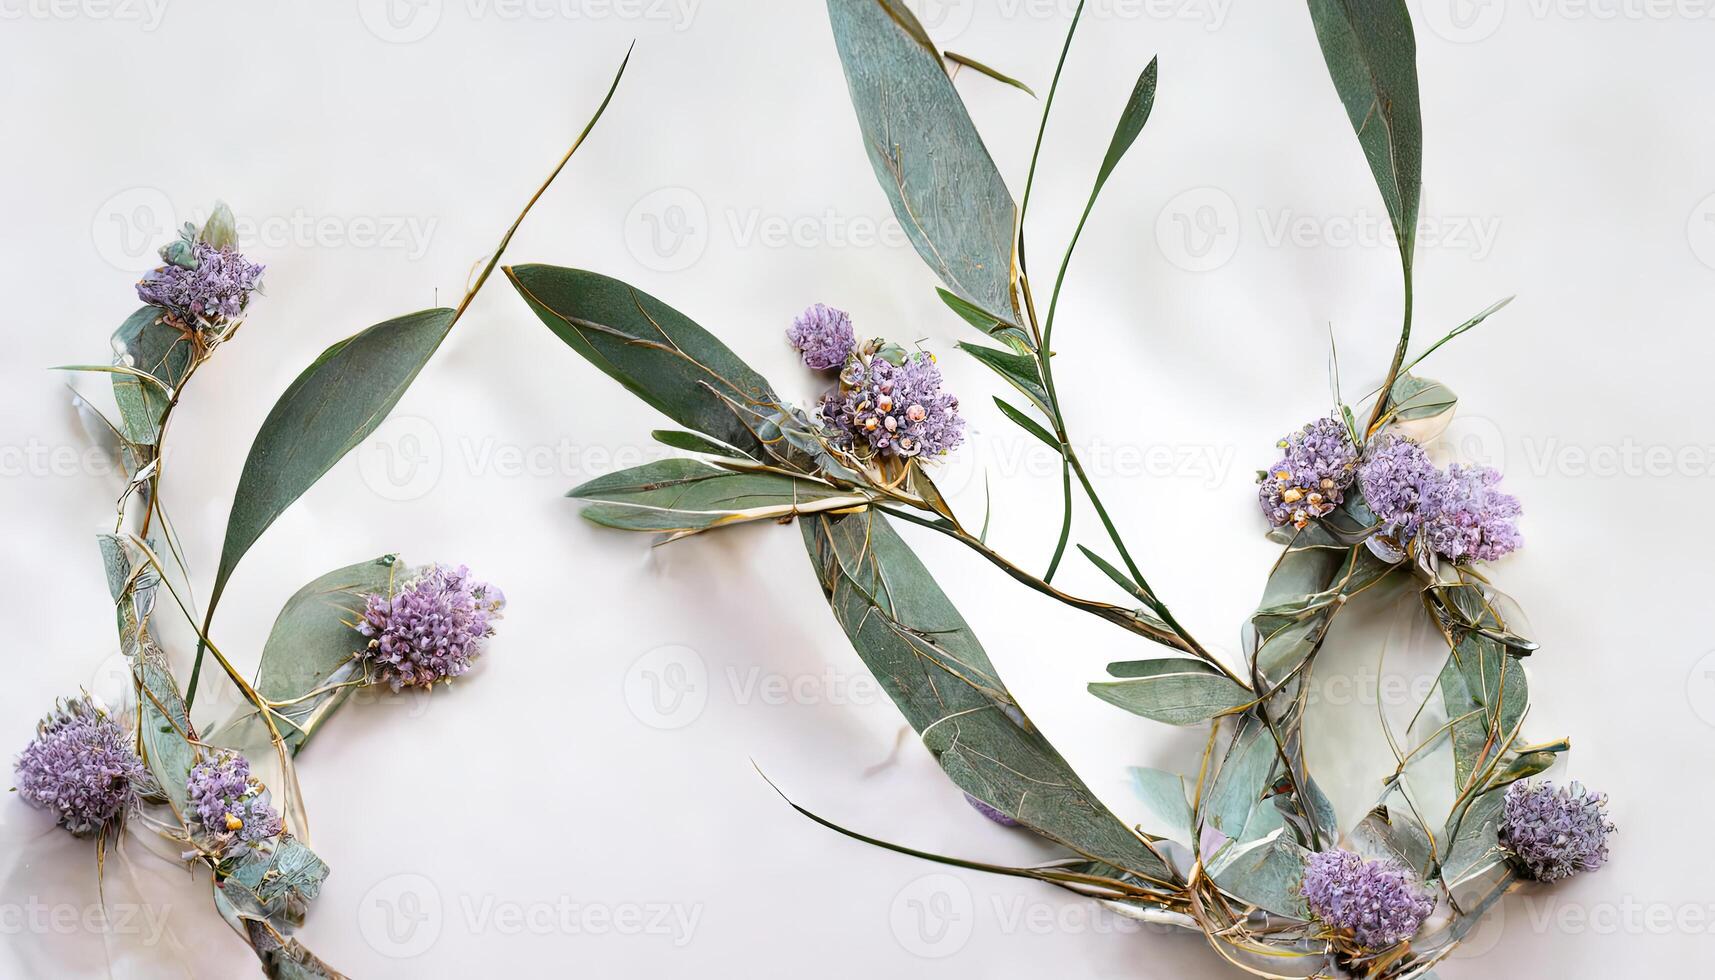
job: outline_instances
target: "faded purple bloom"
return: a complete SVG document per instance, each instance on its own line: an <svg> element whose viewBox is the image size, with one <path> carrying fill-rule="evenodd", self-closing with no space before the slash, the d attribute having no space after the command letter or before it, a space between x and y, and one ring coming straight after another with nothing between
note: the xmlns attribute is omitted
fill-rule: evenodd
<svg viewBox="0 0 1715 980"><path fill-rule="evenodd" d="M1329 927L1349 934L1358 947L1369 950L1386 949L1414 936L1424 920L1433 912L1435 905L1415 875L1403 865L1390 860L1367 860L1349 850L1336 850L1312 853L1307 856L1301 892L1313 916Z"/></svg>
<svg viewBox="0 0 1715 980"><path fill-rule="evenodd" d="M506 600L498 588L471 579L467 568L430 565L390 596L368 595L365 614L356 629L371 640L360 656L373 681L385 681L396 691L406 686L427 687L467 672L473 659L481 652L484 640L494 634L493 622L499 619Z"/></svg>
<svg viewBox="0 0 1715 980"><path fill-rule="evenodd" d="M1390 436L1372 448L1357 472L1367 505L1384 523L1384 532L1403 548L1421 535L1423 546L1451 561L1495 560L1518 548L1522 541L1514 522L1522 509L1516 498L1497 489L1501 474L1490 468L1453 465L1445 472L1436 468L1419 445L1400 436Z"/></svg>
<svg viewBox="0 0 1715 980"><path fill-rule="evenodd" d="M995 823L1005 827L1017 827L1021 823L1003 812L967 792L964 796L967 802L977 812Z"/></svg>
<svg viewBox="0 0 1715 980"><path fill-rule="evenodd" d="M1383 522L1385 531L1403 546L1416 536L1420 522L1436 510L1445 479L1421 447L1416 442L1394 435L1372 444L1366 458L1357 472L1366 504Z"/></svg>
<svg viewBox="0 0 1715 980"><path fill-rule="evenodd" d="M190 267L172 261L147 273L136 287L139 298L145 303L164 310L184 327L218 326L241 316L252 293L258 289L264 266L249 262L234 248L216 248L204 242L197 242L191 247Z"/></svg>
<svg viewBox="0 0 1715 980"><path fill-rule="evenodd" d="M58 701L54 710L37 725L37 736L18 757L15 773L19 795L31 805L54 811L61 826L76 836L86 836L117 816L135 799L139 785L146 780L146 771L126 732L86 696Z"/></svg>
<svg viewBox="0 0 1715 980"><path fill-rule="evenodd" d="M849 364L842 374L840 387L824 396L820 416L833 429L834 443L844 449L901 458L939 456L962 444L964 423L958 412L958 398L942 391L942 375L932 355L920 353L904 355L897 365L880 354Z"/></svg>
<svg viewBox="0 0 1715 980"><path fill-rule="evenodd" d="M1530 878L1549 883L1599 868L1608 859L1607 836L1617 830L1606 814L1606 795L1589 793L1576 781L1560 791L1546 781L1532 787L1519 780L1507 788L1498 835L1499 842L1522 866Z"/></svg>
<svg viewBox="0 0 1715 980"><path fill-rule="evenodd" d="M851 318L846 312L818 303L808 308L795 319L787 334L790 344L799 351L805 365L816 370L833 370L843 365L857 343Z"/></svg>
<svg viewBox="0 0 1715 980"><path fill-rule="evenodd" d="M1345 425L1332 418L1320 418L1279 441L1278 446L1285 454L1260 480L1259 497L1263 512L1274 528L1290 523L1301 530L1314 518L1326 515L1340 505L1355 476L1359 454Z"/></svg>
<svg viewBox="0 0 1715 980"><path fill-rule="evenodd" d="M250 771L250 765L242 754L216 749L211 756L196 763L190 770L186 787L190 811L188 815L213 842L223 857L246 845L265 848L284 831L283 821L271 805L271 794Z"/></svg>
<svg viewBox="0 0 1715 980"><path fill-rule="evenodd" d="M1517 498L1496 488L1501 476L1497 470L1485 467L1463 467L1454 463L1449 469L1437 501L1437 511L1421 523L1420 533L1429 547L1446 558L1458 562L1495 560L1517 549L1523 541L1514 522L1522 510Z"/></svg>

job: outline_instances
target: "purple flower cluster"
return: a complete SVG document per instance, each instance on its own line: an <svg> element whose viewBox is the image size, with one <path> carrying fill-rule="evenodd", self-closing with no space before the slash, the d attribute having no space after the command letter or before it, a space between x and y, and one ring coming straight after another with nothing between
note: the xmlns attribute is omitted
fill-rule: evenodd
<svg viewBox="0 0 1715 980"><path fill-rule="evenodd" d="M1342 503L1345 491L1354 480L1360 454L1345 425L1333 418L1320 418L1278 442L1285 455L1261 479L1259 497L1263 512L1274 528L1290 523L1301 530L1314 518L1326 515Z"/></svg>
<svg viewBox="0 0 1715 980"><path fill-rule="evenodd" d="M954 449L962 443L964 422L958 412L958 398L942 391L942 375L932 355L921 353L903 355L897 364L880 354L852 362L842 373L840 387L824 396L820 416L833 431L834 443L844 449L899 458L934 457Z"/></svg>
<svg viewBox="0 0 1715 980"><path fill-rule="evenodd" d="M136 797L138 787L146 778L146 771L124 730L85 696L62 701L38 725L36 738L19 754L15 774L19 795L31 805L55 812L59 824L75 835L85 836L119 815Z"/></svg>
<svg viewBox="0 0 1715 980"><path fill-rule="evenodd" d="M265 847L283 832L283 821L272 806L269 792L251 772L247 758L235 752L216 750L210 758L199 761L191 768L186 786L191 816L224 856L242 846Z"/></svg>
<svg viewBox="0 0 1715 980"><path fill-rule="evenodd" d="M817 302L796 317L791 328L787 332L788 341L800 354L805 365L815 370L825 371L837 369L844 364L856 345L855 334L851 317L845 312Z"/></svg>
<svg viewBox="0 0 1715 980"><path fill-rule="evenodd" d="M373 680L386 681L395 692L406 686L426 687L468 672L473 659L480 653L484 640L494 634L493 622L499 619L506 600L500 590L471 578L467 568L432 564L390 596L368 595L365 614L356 629L371 640L360 656Z"/></svg>
<svg viewBox="0 0 1715 980"><path fill-rule="evenodd" d="M1336 850L1312 853L1307 856L1301 892L1314 916L1329 927L1349 934L1355 943L1363 949L1380 951L1413 937L1425 919L1433 912L1435 905L1411 870L1392 860L1367 860L1349 850Z"/></svg>
<svg viewBox="0 0 1715 980"><path fill-rule="evenodd" d="M1421 537L1424 546L1452 562L1493 561L1517 549L1523 543L1515 522L1522 509L1516 498L1498 489L1501 474L1490 468L1452 465L1445 473L1437 468L1418 444L1398 436L1390 436L1373 446L1357 472L1367 505L1384 523L1384 531L1402 547Z"/></svg>
<svg viewBox="0 0 1715 980"><path fill-rule="evenodd" d="M1549 883L1599 868L1608 858L1606 838L1617 829L1605 812L1606 795L1591 794L1576 782L1558 791L1551 782L1530 786L1521 780L1508 786L1498 833L1499 841L1533 879Z"/></svg>
<svg viewBox="0 0 1715 980"><path fill-rule="evenodd" d="M252 293L257 290L264 267L250 262L234 248L216 248L204 242L196 242L190 251L189 264L170 263L146 273L136 287L139 298L146 304L162 308L183 327L218 326L242 315Z"/></svg>

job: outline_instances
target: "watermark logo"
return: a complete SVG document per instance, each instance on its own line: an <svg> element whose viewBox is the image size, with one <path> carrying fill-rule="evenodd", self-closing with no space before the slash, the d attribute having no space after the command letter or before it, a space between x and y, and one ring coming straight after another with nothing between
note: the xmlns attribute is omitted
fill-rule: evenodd
<svg viewBox="0 0 1715 980"><path fill-rule="evenodd" d="M1715 651L1711 651L1699 659L1687 676L1687 699L1695 715L1711 727L1715 727Z"/></svg>
<svg viewBox="0 0 1715 980"><path fill-rule="evenodd" d="M1422 18L1436 35L1450 42L1461 44L1475 43L1491 37L1500 27L1506 16L1506 0L1422 0Z"/></svg>
<svg viewBox="0 0 1715 980"><path fill-rule="evenodd" d="M143 272L160 265L157 249L171 237L178 225L175 209L164 191L153 187L134 187L116 193L103 202L96 210L91 222L91 237L98 254L112 266L126 272Z"/></svg>
<svg viewBox="0 0 1715 980"><path fill-rule="evenodd" d="M400 959L416 957L431 949L441 934L444 916L440 891L431 880L421 874L405 873L391 876L376 883L364 896L358 907L359 931L371 948L385 957Z"/></svg>
<svg viewBox="0 0 1715 980"><path fill-rule="evenodd" d="M697 720L706 708L710 695L710 686L706 662L694 649L681 645L666 645L652 649L635 660L625 674L623 687L625 700L635 718L652 728L667 730L684 728Z"/></svg>
<svg viewBox="0 0 1715 980"><path fill-rule="evenodd" d="M709 244L710 222L707 206L698 194L685 187L669 187L656 190L639 199L628 212L624 222L624 238L628 249L636 260L645 267L655 272L676 272L689 268L701 258Z"/></svg>
<svg viewBox="0 0 1715 980"><path fill-rule="evenodd" d="M169 0L0 0L0 21L34 20L39 21L100 21L139 24L143 33L152 32L159 27L164 16Z"/></svg>
<svg viewBox="0 0 1715 980"><path fill-rule="evenodd" d="M1698 203L1690 215L1687 225L1687 240L1694 255L1707 266L1715 270L1715 194L1711 194Z"/></svg>
<svg viewBox="0 0 1715 980"><path fill-rule="evenodd" d="M922 0L916 5L919 22L937 43L944 44L962 35L972 24L975 11L975 0Z"/></svg>
<svg viewBox="0 0 1715 980"><path fill-rule="evenodd" d="M356 455L362 481L377 495L389 501L403 502L422 498L438 484L444 469L444 454L440 432L432 422L422 417L397 415L389 418L364 442Z"/></svg>
<svg viewBox="0 0 1715 980"><path fill-rule="evenodd" d="M972 894L968 886L961 878L945 873L933 873L915 879L897 893L890 907L890 925L896 939L905 950L919 957L933 959L949 957L963 949L974 931L975 912Z"/></svg>
<svg viewBox="0 0 1715 980"><path fill-rule="evenodd" d="M386 42L398 44L415 42L429 35L439 24L443 11L443 0L358 0L359 15L366 28L376 37Z"/></svg>
<svg viewBox="0 0 1715 980"><path fill-rule="evenodd" d="M1184 191L1168 201L1159 214L1156 223L1156 238L1163 255L1175 266L1190 272L1208 272L1219 268L1232 259L1240 243L1240 219L1236 202L1225 191L1214 187L1201 187Z"/></svg>

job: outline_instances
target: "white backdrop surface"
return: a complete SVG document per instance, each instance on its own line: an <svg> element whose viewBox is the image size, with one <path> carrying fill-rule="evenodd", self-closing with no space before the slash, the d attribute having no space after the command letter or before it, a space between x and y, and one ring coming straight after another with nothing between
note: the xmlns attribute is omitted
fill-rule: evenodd
<svg viewBox="0 0 1715 980"><path fill-rule="evenodd" d="M237 209L247 252L267 265L267 295L175 416L166 493L205 591L246 447L278 392L325 345L379 319L450 300L593 107L632 37L638 50L605 122L516 238L508 259L587 267L626 279L692 314L795 398L817 393L780 338L793 313L815 300L852 310L860 329L949 351L969 330L941 307L864 160L822 6L807 0L429 0L312 4L137 0L0 0L0 88L7 309L0 445L6 684L0 685L0 746L20 747L54 696L115 685L121 663L92 534L111 519L115 480L87 458L56 364L100 361L155 245L221 197ZM792 528L751 527L663 547L583 523L565 489L651 455L660 418L565 348L496 280L385 424L265 535L233 581L214 634L250 667L281 601L320 572L387 551L468 564L511 600L480 669L429 698L360 698L299 760L317 848L335 869L302 935L321 956L357 977L969 976L1231 977L1197 936L1137 928L1045 886L934 866L843 839L795 815L760 779L753 762L802 803L859 830L927 850L1016 864L1041 853L971 813L912 739L831 621ZM1500 466L1525 507L1526 549L1493 569L1534 622L1532 735L1575 740L1561 772L1608 791L1621 829L1609 868L1554 890L1512 895L1442 976L1693 976L1715 951L1708 845L1715 678L1707 509L1715 463L1709 310L1715 295L1715 20L1706 2L1416 0L1427 153L1418 278L1419 334L1434 336L1504 295L1520 299L1425 367L1465 397L1448 452ZM1231 653L1275 551L1261 536L1252 480L1280 433L1325 410L1328 333L1336 335L1349 390L1377 381L1395 338L1399 285L1386 220L1299 3L1092 0L1051 124L1030 230L1038 265L1062 248L1136 71L1161 55L1156 112L1090 222L1062 302L1058 368L1076 439L1151 578L1191 629ZM1105 707L1083 691L1109 661L1150 655L1127 635L1018 588L967 552L913 535L1029 712L1113 808L1137 820L1127 765L1189 766L1200 737ZM0 809L0 976L106 976L102 939L83 924L97 898L90 850L14 799ZM995 544L1031 567L1047 562L1058 508L1058 468L992 408L996 380L955 354L941 359L970 419L970 440L943 481L968 515L993 491ZM1419 680L1373 672L1387 622L1378 615L1337 635L1309 736L1346 821L1359 817L1389 766L1374 718ZM205 882L136 850L134 876L157 902L111 937L121 976L250 976L252 959L213 915ZM1045 90L1071 4L1046 0L918 2L938 39ZM1039 103L967 71L957 82L1014 192L1022 187ZM1067 582L1100 595L1100 575L1069 565ZM1076 541L1101 536L1083 512Z"/></svg>

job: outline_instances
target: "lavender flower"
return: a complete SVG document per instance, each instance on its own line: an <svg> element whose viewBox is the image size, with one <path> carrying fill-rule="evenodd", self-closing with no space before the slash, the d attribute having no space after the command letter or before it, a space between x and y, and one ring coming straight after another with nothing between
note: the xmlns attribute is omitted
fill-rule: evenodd
<svg viewBox="0 0 1715 980"><path fill-rule="evenodd" d="M1428 546L1446 558L1458 562L1495 560L1517 549L1523 541L1513 521L1523 510L1516 498L1495 488L1501 477L1495 469L1484 467L1465 467L1455 464L1450 467L1438 496L1436 512L1422 523L1420 532Z"/></svg>
<svg viewBox="0 0 1715 980"><path fill-rule="evenodd" d="M38 724L36 737L18 757L15 774L19 795L33 806L54 811L59 824L74 835L85 836L119 815L136 797L139 785L146 780L146 771L124 730L86 696L59 701L54 710Z"/></svg>
<svg viewBox="0 0 1715 980"><path fill-rule="evenodd" d="M1385 949L1411 938L1436 906L1411 870L1391 860L1366 860L1354 852L1338 849L1314 853L1307 856L1301 892L1314 916L1330 928L1348 933L1359 947L1369 950Z"/></svg>
<svg viewBox="0 0 1715 980"><path fill-rule="evenodd" d="M183 264L174 260L147 273L137 285L138 296L144 303L164 309L172 320L185 327L219 327L241 316L252 293L258 290L264 267L248 261L234 247L220 248L198 241L191 246ZM185 255L182 247L176 254Z"/></svg>
<svg viewBox="0 0 1715 980"><path fill-rule="evenodd" d="M1372 448L1357 474L1369 507L1384 522L1385 532L1403 547L1421 535L1423 546L1454 562L1498 559L1519 547L1522 542L1514 521L1522 509L1516 498L1497 489L1501 474L1490 468L1453 465L1445 472L1438 470L1418 444L1398 436L1391 436Z"/></svg>
<svg viewBox="0 0 1715 980"><path fill-rule="evenodd" d="M1289 522L1302 530L1312 518L1326 515L1340 505L1355 476L1359 453L1345 425L1333 418L1320 418L1282 439L1277 445L1286 453L1262 478L1259 497L1263 512L1273 527L1280 527Z"/></svg>
<svg viewBox="0 0 1715 980"><path fill-rule="evenodd" d="M955 448L962 443L964 421L958 414L958 398L941 390L942 376L932 354L900 354L896 364L885 352L850 362L842 373L840 387L824 396L820 415L833 432L834 444L861 454L902 458L939 456Z"/></svg>
<svg viewBox="0 0 1715 980"><path fill-rule="evenodd" d="M1605 814L1606 795L1588 793L1578 782L1557 791L1551 782L1530 786L1519 780L1507 788L1498 835L1499 841L1533 879L1549 883L1599 868L1608 858L1606 838L1617 829Z"/></svg>
<svg viewBox="0 0 1715 980"><path fill-rule="evenodd" d="M188 815L213 842L223 857L244 846L267 848L283 831L283 821L272 807L270 793L251 772L247 758L235 752L216 750L211 758L199 761L190 770L186 787L190 811Z"/></svg>
<svg viewBox="0 0 1715 980"><path fill-rule="evenodd" d="M1021 823L1003 812L967 792L965 798L968 804L980 814L997 824L1004 827L1019 827Z"/></svg>
<svg viewBox="0 0 1715 980"><path fill-rule="evenodd" d="M480 654L484 640L494 634L493 621L499 619L506 600L499 590L470 578L468 568L430 565L391 596L368 595L365 614L356 629L371 640L360 656L374 680L386 681L396 692L406 686L427 687L467 672L473 659Z"/></svg>
<svg viewBox="0 0 1715 980"><path fill-rule="evenodd" d="M805 365L816 370L832 370L843 365L857 343L851 318L846 312L817 303L796 317L791 328L787 332L788 341L800 354Z"/></svg>

